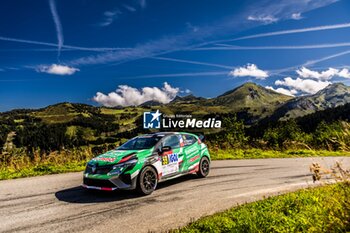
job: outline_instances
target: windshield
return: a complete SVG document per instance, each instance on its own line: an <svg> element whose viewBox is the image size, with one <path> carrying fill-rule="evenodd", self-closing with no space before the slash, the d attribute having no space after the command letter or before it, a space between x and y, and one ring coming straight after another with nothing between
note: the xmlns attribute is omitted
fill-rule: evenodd
<svg viewBox="0 0 350 233"><path fill-rule="evenodd" d="M161 138L162 137L148 137L142 136L130 140L125 143L116 149L121 150L137 150L148 149L154 146Z"/></svg>

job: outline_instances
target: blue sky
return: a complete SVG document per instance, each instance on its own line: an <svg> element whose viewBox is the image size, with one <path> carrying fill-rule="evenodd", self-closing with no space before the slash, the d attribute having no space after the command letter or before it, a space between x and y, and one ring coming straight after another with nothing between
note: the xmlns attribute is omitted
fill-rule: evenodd
<svg viewBox="0 0 350 233"><path fill-rule="evenodd" d="M252 81L285 94L294 95L312 94L334 82L350 83L349 59L350 55L350 2L345 0L263 0L259 1L199 0L176 1L170 0L128 0L122 1L74 0L38 0L34 1L4 0L0 9L0 112L18 108L37 108L60 102L76 102L110 106L139 104L152 99L165 103L170 101L175 95L191 94L211 98L248 81Z"/></svg>

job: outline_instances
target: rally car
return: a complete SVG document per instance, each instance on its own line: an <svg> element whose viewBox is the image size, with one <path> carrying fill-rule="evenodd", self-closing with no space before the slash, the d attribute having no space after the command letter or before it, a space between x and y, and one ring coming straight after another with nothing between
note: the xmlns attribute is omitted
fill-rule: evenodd
<svg viewBox="0 0 350 233"><path fill-rule="evenodd" d="M89 161L83 176L83 182L82 186L88 189L93 189L111 191L118 189L131 190L135 189L143 195L150 195L156 188L158 183L190 173L195 173L200 177L205 177L209 174L210 166L210 155L207 147L202 141L203 137L188 133L170 132L143 135L135 137L125 143L117 148L106 153L98 156Z"/></svg>

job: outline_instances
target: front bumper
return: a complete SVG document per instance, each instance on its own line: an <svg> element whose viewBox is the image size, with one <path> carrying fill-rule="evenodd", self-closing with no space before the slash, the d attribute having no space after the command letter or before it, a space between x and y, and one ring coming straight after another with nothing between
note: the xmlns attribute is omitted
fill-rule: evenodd
<svg viewBox="0 0 350 233"><path fill-rule="evenodd" d="M114 188L104 187L90 186L83 184L82 183L82 187L89 189L99 190L106 191L113 191L117 189L116 187Z"/></svg>
<svg viewBox="0 0 350 233"><path fill-rule="evenodd" d="M133 178L132 179L130 175L120 175L120 176L109 178L111 179L101 179L93 178L86 176L84 176L82 187L89 189L101 190L106 191L113 191L117 189L127 190L131 190L136 188L136 186L137 176Z"/></svg>

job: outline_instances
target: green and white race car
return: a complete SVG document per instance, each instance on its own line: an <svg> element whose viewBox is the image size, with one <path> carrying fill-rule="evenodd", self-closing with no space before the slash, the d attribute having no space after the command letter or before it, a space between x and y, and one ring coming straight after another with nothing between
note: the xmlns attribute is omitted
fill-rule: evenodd
<svg viewBox="0 0 350 233"><path fill-rule="evenodd" d="M209 174L210 166L210 155L207 147L202 141L203 138L193 134L180 132L159 132L161 133L148 134L135 137L119 147L104 154L97 156L88 162L84 175L82 186L88 189L93 189L111 191L118 189L131 190L136 189L142 194L147 195L152 193L156 188L158 183L190 173L195 173L200 177L205 177Z"/></svg>

